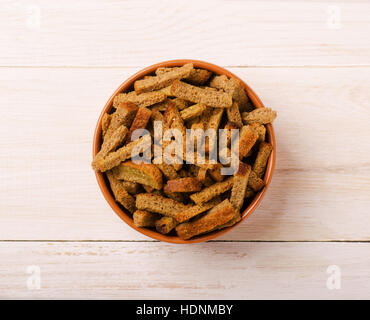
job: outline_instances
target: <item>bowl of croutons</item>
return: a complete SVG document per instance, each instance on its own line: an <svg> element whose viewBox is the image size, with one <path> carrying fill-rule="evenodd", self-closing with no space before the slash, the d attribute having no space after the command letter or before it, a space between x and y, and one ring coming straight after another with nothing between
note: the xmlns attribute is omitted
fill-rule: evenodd
<svg viewBox="0 0 370 320"><path fill-rule="evenodd" d="M153 65L138 72L122 83L106 103L97 122L93 143L93 167L102 193L113 210L132 228L154 239L174 243L193 243L207 241L223 235L244 221L259 205L271 181L276 157L276 145L272 122L276 117L276 111L265 107L250 87L239 78L226 69L210 63L196 60L172 60Z"/></svg>

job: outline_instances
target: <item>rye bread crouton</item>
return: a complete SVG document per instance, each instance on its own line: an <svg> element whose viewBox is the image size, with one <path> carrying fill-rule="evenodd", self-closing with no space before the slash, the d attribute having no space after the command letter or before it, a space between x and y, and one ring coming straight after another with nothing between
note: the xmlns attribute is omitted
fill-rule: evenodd
<svg viewBox="0 0 370 320"><path fill-rule="evenodd" d="M234 175L233 188L232 186L230 201L234 209L238 211L240 210L244 202L245 194L251 170L251 166L243 163L239 163L239 168L238 172Z"/></svg>
<svg viewBox="0 0 370 320"><path fill-rule="evenodd" d="M266 131L266 127L262 124L256 123L252 123L249 125L258 135L258 142L263 142L265 141Z"/></svg>
<svg viewBox="0 0 370 320"><path fill-rule="evenodd" d="M215 76L210 82L210 87L221 89L230 94L235 101L239 104L240 109L244 111L248 111L252 110L251 105L248 103L249 101L248 97L241 83L238 79L234 78L229 78L225 75L221 75L219 76Z"/></svg>
<svg viewBox="0 0 370 320"><path fill-rule="evenodd" d="M184 177L186 178L181 178L173 180L168 180L166 185L164 187L164 191L167 192L196 192L201 190L202 188L202 183L198 180L192 177Z"/></svg>
<svg viewBox="0 0 370 320"><path fill-rule="evenodd" d="M150 147L150 136L146 135L135 141L131 142L115 151L110 153L104 157L98 157L93 163L93 170L98 171L104 172L113 168L117 166L122 162L130 158L139 154L141 150L139 149L145 149L146 147Z"/></svg>
<svg viewBox="0 0 370 320"><path fill-rule="evenodd" d="M232 107L226 109L228 120L230 122L234 124L239 128L240 128L244 125L243 124L241 116L239 109L239 106L237 102L233 102Z"/></svg>
<svg viewBox="0 0 370 320"><path fill-rule="evenodd" d="M243 122L246 124L255 123L266 124L274 122L272 121L276 118L277 114L278 113L270 108L259 108L249 112L243 112L242 115Z"/></svg>
<svg viewBox="0 0 370 320"><path fill-rule="evenodd" d="M120 180L123 187L124 189L125 187L126 191L132 195L136 195L139 192L140 188L140 184L133 182Z"/></svg>
<svg viewBox="0 0 370 320"><path fill-rule="evenodd" d="M150 187L158 190L162 189L163 184L161 171L153 164L145 164L147 163L136 164L130 160L125 162L124 162L119 165L112 170L114 174L117 179L139 183Z"/></svg>
<svg viewBox="0 0 370 320"><path fill-rule="evenodd" d="M163 101L168 97L163 92L157 91L144 93L139 95L132 91L133 92L119 94L114 98L113 102L113 106L117 108L122 102L131 102L135 104L139 107L146 107L157 104L158 103Z"/></svg>
<svg viewBox="0 0 370 320"><path fill-rule="evenodd" d="M253 165L253 170L259 178L263 178L262 177L265 172L268 159L272 151L272 145L269 143L265 142L261 142L257 155L255 162Z"/></svg>
<svg viewBox="0 0 370 320"><path fill-rule="evenodd" d="M162 217L158 214L153 213L142 210L136 210L133 214L133 219L135 226L140 227L155 227L155 222Z"/></svg>
<svg viewBox="0 0 370 320"><path fill-rule="evenodd" d="M121 126L124 126L128 128L130 127L133 120L138 110L138 108L134 103L128 102L122 102L124 103L120 103L116 110L111 116L111 120L106 132L104 139L109 139L113 133L114 132Z"/></svg>
<svg viewBox="0 0 370 320"><path fill-rule="evenodd" d="M143 107L139 109L133 121L126 139L127 142L130 142L132 137L133 132L138 129L145 129L146 126L151 116L152 111L144 107Z"/></svg>
<svg viewBox="0 0 370 320"><path fill-rule="evenodd" d="M256 192L262 189L264 186L265 185L263 180L258 177L256 173L252 170L251 170L248 181L248 187L252 189L252 190Z"/></svg>
<svg viewBox="0 0 370 320"><path fill-rule="evenodd" d="M236 213L229 200L225 198L225 200L208 211L205 215L200 218L190 222L181 223L176 227L176 231L179 237L184 240L189 239L193 237L213 230L220 226L225 224L235 217Z"/></svg>
<svg viewBox="0 0 370 320"><path fill-rule="evenodd" d="M105 136L111 121L112 115L107 113L105 113L102 118L102 134L103 140Z"/></svg>
<svg viewBox="0 0 370 320"><path fill-rule="evenodd" d="M240 131L239 138L239 158L241 159L245 157L249 152L255 144L258 138L258 134L249 126L243 126Z"/></svg>
<svg viewBox="0 0 370 320"><path fill-rule="evenodd" d="M135 200L126 190L120 181L116 179L111 171L108 171L106 174L110 184L111 189L116 200L118 202L124 207L132 214L135 210Z"/></svg>
<svg viewBox="0 0 370 320"><path fill-rule="evenodd" d="M195 203L199 205L203 204L207 202L213 198L231 189L233 185L233 177L231 177L226 180L221 182L218 182L214 184L209 187L205 188L201 191L197 193L190 195L190 199L194 201Z"/></svg>
<svg viewBox="0 0 370 320"><path fill-rule="evenodd" d="M191 72L189 76L184 78L186 81L192 84L197 85L202 85L206 83L209 79L212 74L210 71L202 69L194 68ZM161 67L156 70L156 75L161 75L166 73L174 69L178 69L178 67L169 68Z"/></svg>
<svg viewBox="0 0 370 320"><path fill-rule="evenodd" d="M146 210L150 212L158 213L163 215L175 218L177 213L185 210L188 206L175 200L151 193L143 193L136 196L136 207L141 210Z"/></svg>
<svg viewBox="0 0 370 320"><path fill-rule="evenodd" d="M176 220L180 223L184 222L212 208L221 202L220 198L218 197L217 197L207 202L202 205L195 205L188 208L176 214Z"/></svg>
<svg viewBox="0 0 370 320"><path fill-rule="evenodd" d="M171 217L163 216L163 217L159 219L155 222L155 226L157 231L162 234L167 234L175 228L178 224L178 223L175 219Z"/></svg>
<svg viewBox="0 0 370 320"><path fill-rule="evenodd" d="M185 121L189 121L187 120L193 119L199 116L205 111L207 107L205 105L201 104L196 104L194 105L189 107L185 109L180 112L181 118Z"/></svg>
<svg viewBox="0 0 370 320"><path fill-rule="evenodd" d="M201 103L211 107L218 108L228 108L232 106L232 99L231 95L223 92L213 91L201 88L176 80L171 86L171 92L174 96L190 101L194 103Z"/></svg>
<svg viewBox="0 0 370 320"><path fill-rule="evenodd" d="M190 74L193 69L193 63L188 63L183 66L176 69L173 69L168 72L149 78L135 81L134 85L135 93L139 94L152 91L161 89L166 87L172 83L175 80L184 78L190 75Z"/></svg>

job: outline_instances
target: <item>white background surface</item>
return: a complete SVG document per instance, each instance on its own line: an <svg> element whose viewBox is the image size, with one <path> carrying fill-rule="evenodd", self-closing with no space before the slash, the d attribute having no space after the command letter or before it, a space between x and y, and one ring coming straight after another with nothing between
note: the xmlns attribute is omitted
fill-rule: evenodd
<svg viewBox="0 0 370 320"><path fill-rule="evenodd" d="M370 298L370 37L370 1L65 1L60 3L48 1L0 1L0 22L0 298L174 298L178 299L193 298L294 298L349 299ZM246 81L266 105L278 111L278 118L274 124L277 141L277 163L272 183L261 205L247 221L218 240L202 244L176 245L155 242L131 229L115 215L101 195L90 166L93 131L102 107L116 88L128 77L144 67L157 62L177 58L201 59L226 67ZM341 290L327 289L327 267L337 265L341 272ZM41 273L41 289L27 288L27 266L39 266Z"/></svg>

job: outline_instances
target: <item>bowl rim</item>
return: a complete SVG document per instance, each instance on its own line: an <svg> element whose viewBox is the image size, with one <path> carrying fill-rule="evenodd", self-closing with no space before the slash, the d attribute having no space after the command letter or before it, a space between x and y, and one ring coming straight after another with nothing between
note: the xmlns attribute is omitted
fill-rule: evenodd
<svg viewBox="0 0 370 320"><path fill-rule="evenodd" d="M137 231L153 239L178 244L198 243L214 239L230 231L244 221L254 212L261 202L270 184L275 167L276 157L276 141L273 126L267 123L266 130L269 142L273 145L273 149L269 158L264 178L265 186L257 194L245 210L241 214L242 220L232 226L206 234L197 236L189 240L183 240L176 236L170 236L161 234L148 228L138 227L134 225L133 220L125 210L117 204L111 191L104 174L100 172L94 172L101 191L105 199L116 214L131 227ZM222 75L223 74L229 77L233 77L239 80L247 92L248 96L256 108L264 108L265 106L252 89L240 78L231 72L221 67L211 63L199 60L187 59L178 59L160 62L147 67L137 72L124 81L114 92L106 103L98 119L95 129L93 140L92 156L94 157L99 151L101 142L102 116L112 108L114 97L119 93L121 93L133 87L133 83L146 75L152 74L158 67L172 67L181 66L187 63L193 63L194 67L202 68L211 71L216 74Z"/></svg>

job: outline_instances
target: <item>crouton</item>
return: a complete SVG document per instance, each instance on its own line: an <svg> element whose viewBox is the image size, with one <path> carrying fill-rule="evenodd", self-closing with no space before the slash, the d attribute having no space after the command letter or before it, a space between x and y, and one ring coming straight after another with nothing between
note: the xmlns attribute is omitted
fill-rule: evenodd
<svg viewBox="0 0 370 320"><path fill-rule="evenodd" d="M222 182L218 182L214 184L209 187L205 188L201 191L197 193L190 195L191 200L192 200L197 204L202 204L223 193L227 191L232 188L233 182L233 177L231 177L226 180Z"/></svg>
<svg viewBox="0 0 370 320"><path fill-rule="evenodd" d="M241 159L246 156L252 148L256 142L258 138L258 134L249 126L243 126L240 131L239 138L239 158Z"/></svg>
<svg viewBox="0 0 370 320"><path fill-rule="evenodd" d="M120 180L121 182L122 187L129 193L132 195L136 195L139 192L140 188L140 184L133 182Z"/></svg>
<svg viewBox="0 0 370 320"><path fill-rule="evenodd" d="M110 152L109 154L104 157L98 157L94 163L93 161L93 170L98 171L104 172L113 168L117 166L122 162L130 158L139 154L140 152L140 145L144 151L146 147L150 147L150 136L146 135L137 140L130 143L120 148L114 152ZM149 138L149 143L147 142Z"/></svg>
<svg viewBox="0 0 370 320"><path fill-rule="evenodd" d="M120 181L116 179L111 171L108 171L106 174L108 179L114 196L117 202L118 202L132 214L135 210L135 200L126 190Z"/></svg>
<svg viewBox="0 0 370 320"><path fill-rule="evenodd" d="M195 205L188 208L182 211L177 213L175 217L177 222L181 223L190 219L212 208L221 202L220 198L218 197L217 197L207 202L202 205Z"/></svg>
<svg viewBox="0 0 370 320"><path fill-rule="evenodd" d="M266 142L262 142L259 147L259 150L254 164L253 165L253 170L257 175L260 178L262 178L264 173L265 172L268 159L272 151L272 146L271 144Z"/></svg>
<svg viewBox="0 0 370 320"><path fill-rule="evenodd" d="M116 131L118 127L123 126L129 128L138 110L138 108L134 103L128 102L124 102L119 104L116 111L111 115L111 119L109 127L107 129L106 133L104 137L105 140L109 139L113 133L114 132Z"/></svg>
<svg viewBox="0 0 370 320"><path fill-rule="evenodd" d="M239 163L239 168L238 172L234 175L233 182L233 188L232 186L230 201L232 205L235 210L240 210L244 202L245 194L248 182L251 169L251 166L243 163Z"/></svg>
<svg viewBox="0 0 370 320"><path fill-rule="evenodd" d="M265 141L266 129L264 125L257 123L252 123L249 125L258 135L258 142L262 142Z"/></svg>
<svg viewBox="0 0 370 320"><path fill-rule="evenodd" d="M223 168L222 164L218 163L217 163L215 168L209 171L210 176L216 181L219 182L223 181L224 177L225 176L221 174L221 168Z"/></svg>
<svg viewBox="0 0 370 320"><path fill-rule="evenodd" d="M190 74L193 69L193 63L188 63L183 66L176 69L173 69L168 72L146 79L139 80L135 81L134 86L135 92L138 94L161 89L171 84L175 80L184 78L190 75Z"/></svg>
<svg viewBox="0 0 370 320"><path fill-rule="evenodd" d="M184 204L174 200L158 195L151 193L144 193L136 195L136 207L141 210L146 210L150 212L158 213L163 215L175 218L177 213L185 210L188 206L184 205Z"/></svg>
<svg viewBox="0 0 370 320"><path fill-rule="evenodd" d="M135 130L140 129L145 129L146 126L150 118L152 111L144 107L143 107L139 109L133 121L126 139L127 142L131 141L132 135Z"/></svg>
<svg viewBox="0 0 370 320"><path fill-rule="evenodd" d="M110 124L110 123L112 116L110 114L106 113L105 113L102 118L102 134L103 140L105 136L107 131Z"/></svg>
<svg viewBox="0 0 370 320"><path fill-rule="evenodd" d="M159 233L163 234L167 234L172 230L178 225L178 223L174 218L165 216L156 221L155 224L156 229Z"/></svg>
<svg viewBox="0 0 370 320"><path fill-rule="evenodd" d="M146 107L157 104L158 103L163 101L168 97L164 93L159 91L149 92L141 94L136 94L133 90L132 92L119 94L114 98L113 102L113 106L117 108L122 102L131 102L135 104L139 107Z"/></svg>
<svg viewBox="0 0 370 320"><path fill-rule="evenodd" d="M228 108L232 106L232 99L231 95L223 92L213 91L208 90L187 84L176 79L171 86L171 92L174 96L190 101L194 103L201 103L211 107L218 108Z"/></svg>
<svg viewBox="0 0 370 320"><path fill-rule="evenodd" d="M197 85L202 85L206 83L210 77L212 73L210 71L202 69L198 69L194 68L191 72L189 76L184 78L186 81L192 84ZM174 69L177 69L178 67L169 68L165 68L161 67L156 70L156 75L161 75L166 73Z"/></svg>
<svg viewBox="0 0 370 320"><path fill-rule="evenodd" d="M147 164L143 163L139 164L136 164L130 160L125 162L124 162L117 166L118 167L113 168L113 172L116 178L128 181L139 183L153 188L158 190L162 189L163 184L161 171L153 164Z"/></svg>
<svg viewBox="0 0 370 320"><path fill-rule="evenodd" d="M179 177L178 173L177 172L172 165L170 165L164 162L160 163L162 164L156 164L156 165L162 172L165 177L170 180L178 179Z"/></svg>
<svg viewBox="0 0 370 320"><path fill-rule="evenodd" d="M202 217L193 221L179 224L176 228L176 232L180 238L185 240L193 237L213 230L219 226L225 224L235 217L236 213L229 200L227 199L222 202L211 209Z"/></svg>
<svg viewBox="0 0 370 320"><path fill-rule="evenodd" d="M238 79L234 78L229 78L225 75L221 75L219 76L215 76L210 82L210 87L221 89L230 94L235 101L239 104L240 109L244 111L248 111L252 110L250 104L248 103L249 99L241 83Z"/></svg>
<svg viewBox="0 0 370 320"><path fill-rule="evenodd" d="M248 187L249 187L255 191L256 192L262 189L264 186L265 185L263 180L258 177L256 173L252 170L251 171L249 177L248 183Z"/></svg>
<svg viewBox="0 0 370 320"><path fill-rule="evenodd" d="M180 112L181 118L185 121L189 121L187 120L193 119L199 116L206 110L206 106L202 104L196 104L194 105L189 107Z"/></svg>
<svg viewBox="0 0 370 320"><path fill-rule="evenodd" d="M276 118L277 114L277 112L269 108L259 108L249 112L243 112L242 115L243 122L246 124L255 123L265 124L272 123L275 118Z"/></svg>
<svg viewBox="0 0 370 320"><path fill-rule="evenodd" d="M234 124L239 128L243 126L243 124L241 116L239 109L239 106L237 102L233 102L232 107L226 109L228 120L230 122Z"/></svg>
<svg viewBox="0 0 370 320"><path fill-rule="evenodd" d="M202 188L202 183L198 180L194 178L190 177L185 177L187 178L183 178L172 180L168 180L166 185L164 187L164 191L167 192L196 192L201 190Z"/></svg>
<svg viewBox="0 0 370 320"><path fill-rule="evenodd" d="M135 226L140 227L155 227L155 222L162 217L158 214L152 213L142 210L136 210L133 215L133 219Z"/></svg>

